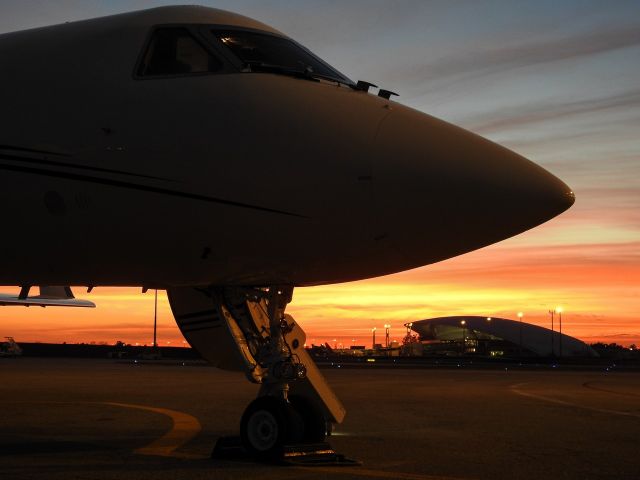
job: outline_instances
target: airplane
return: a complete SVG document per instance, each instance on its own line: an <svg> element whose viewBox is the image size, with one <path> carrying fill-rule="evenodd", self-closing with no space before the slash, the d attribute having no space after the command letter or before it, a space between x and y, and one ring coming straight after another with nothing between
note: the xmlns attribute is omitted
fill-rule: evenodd
<svg viewBox="0 0 640 480"><path fill-rule="evenodd" d="M15 341L13 337L5 337L6 342L0 342L0 358L5 357L12 357L21 356L23 353L22 349Z"/></svg>
<svg viewBox="0 0 640 480"><path fill-rule="evenodd" d="M342 421L346 411L305 350L305 332L285 311L295 288L367 279L428 265L490 245L535 227L569 209L575 198L569 186L535 163L480 136L394 101L395 93L364 81L353 81L284 33L250 18L225 11L196 6L176 6L151 9L0 35L2 115L0 122L0 196L7 233L0 238L3 262L0 285L21 287L20 295L3 295L1 305L93 306L92 302L75 299L69 286L130 286L166 290L174 317L187 342L214 366L242 372L261 389L242 416L239 432L245 449L257 459L280 458L287 444L323 442L333 425ZM40 286L40 296L28 296L33 286Z"/></svg>

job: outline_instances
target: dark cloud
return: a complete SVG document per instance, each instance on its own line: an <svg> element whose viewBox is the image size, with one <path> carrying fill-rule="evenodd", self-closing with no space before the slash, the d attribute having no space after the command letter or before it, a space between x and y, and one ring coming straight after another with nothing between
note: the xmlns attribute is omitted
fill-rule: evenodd
<svg viewBox="0 0 640 480"><path fill-rule="evenodd" d="M448 88L457 84L519 68L538 66L554 62L566 61L604 53L623 48L640 46L640 29L639 25L613 27L598 28L570 36L550 39L540 38L532 42L520 43L514 39L513 44L495 48L484 48L470 44L468 50L456 54L452 54L432 60L427 60L402 70L395 70L393 77L415 85L429 85L428 88L415 93L426 94L433 90L441 90L444 82Z"/></svg>
<svg viewBox="0 0 640 480"><path fill-rule="evenodd" d="M599 98L561 103L559 102L542 104L534 103L504 108L493 112L489 112L473 117L468 117L462 120L466 127L477 133L486 134L517 128L535 123L561 119L572 116L598 113L606 110L621 109L637 109L640 105L640 89Z"/></svg>

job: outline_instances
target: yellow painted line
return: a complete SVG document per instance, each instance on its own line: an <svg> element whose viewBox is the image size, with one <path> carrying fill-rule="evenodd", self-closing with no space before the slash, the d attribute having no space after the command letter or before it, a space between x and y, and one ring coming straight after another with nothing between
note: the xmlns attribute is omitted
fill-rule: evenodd
<svg viewBox="0 0 640 480"><path fill-rule="evenodd" d="M521 383L510 386L510 388L513 393L523 396L547 402L593 411L601 413L624 416L631 417L640 418L640 414L629 412L593 407L588 406L562 400L546 396L524 391L520 388L527 384L525 383Z"/></svg>
<svg viewBox="0 0 640 480"><path fill-rule="evenodd" d="M395 471L389 471L369 469L358 467L343 467L339 466L333 467L320 467L311 466L307 467L297 467L306 471L315 472L323 472L330 473L334 476L346 475L359 476L370 478L379 478L403 480L471 480L467 478L430 475L406 473Z"/></svg>
<svg viewBox="0 0 640 480"><path fill-rule="evenodd" d="M194 417L185 413L168 409L142 405L108 402L100 402L105 405L116 406L126 408L143 410L163 415L170 417L173 423L172 428L161 437L157 439L145 446L134 450L135 454L185 458L202 458L202 455L192 455L174 452L179 448L187 443L195 437L201 430L201 423Z"/></svg>
<svg viewBox="0 0 640 480"><path fill-rule="evenodd" d="M199 459L210 458L206 456L176 452L174 451L184 445L196 436L201 430L201 425L195 417L185 413L173 410L142 405L111 402L90 402L48 401L6 401L2 400L0 404L10 404L17 403L65 405L106 405L147 411L164 415L170 417L173 423L172 428L161 437L144 447L134 450L134 453L145 455L168 456L178 458Z"/></svg>

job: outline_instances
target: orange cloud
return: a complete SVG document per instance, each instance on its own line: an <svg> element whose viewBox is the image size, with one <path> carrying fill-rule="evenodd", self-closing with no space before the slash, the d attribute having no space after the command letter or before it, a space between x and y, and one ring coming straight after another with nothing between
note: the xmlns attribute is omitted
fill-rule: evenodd
<svg viewBox="0 0 640 480"><path fill-rule="evenodd" d="M401 339L404 333L403 323L438 316L469 314L513 318L518 311L525 312L525 321L549 327L548 310L558 305L564 306L563 332L590 341L602 340L640 344L640 328L637 321L640 278L640 242L550 246L521 246L514 240L434 265L386 277L344 284L295 289L293 301L288 310L306 330L309 343L331 342L371 344L371 327L392 323L392 338ZM97 288L91 295L85 295L77 288L77 296L91 298L99 307L95 309L71 309L6 307L0 310L4 335L12 335L21 341L85 342L92 341L152 343L153 291L143 295L136 289ZM183 339L174 322L165 294L160 292L158 309L159 343L182 344Z"/></svg>

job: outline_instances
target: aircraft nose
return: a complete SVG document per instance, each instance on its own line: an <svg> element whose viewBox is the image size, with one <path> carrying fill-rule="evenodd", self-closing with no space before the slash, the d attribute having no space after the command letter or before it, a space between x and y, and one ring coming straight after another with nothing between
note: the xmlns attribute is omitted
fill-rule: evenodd
<svg viewBox="0 0 640 480"><path fill-rule="evenodd" d="M399 106L382 122L375 140L375 157L373 171L377 238L385 238L413 266L428 264L482 247L513 236L543 223L568 209L574 202L573 192L565 183L541 167L523 157L477 135L414 110Z"/></svg>

